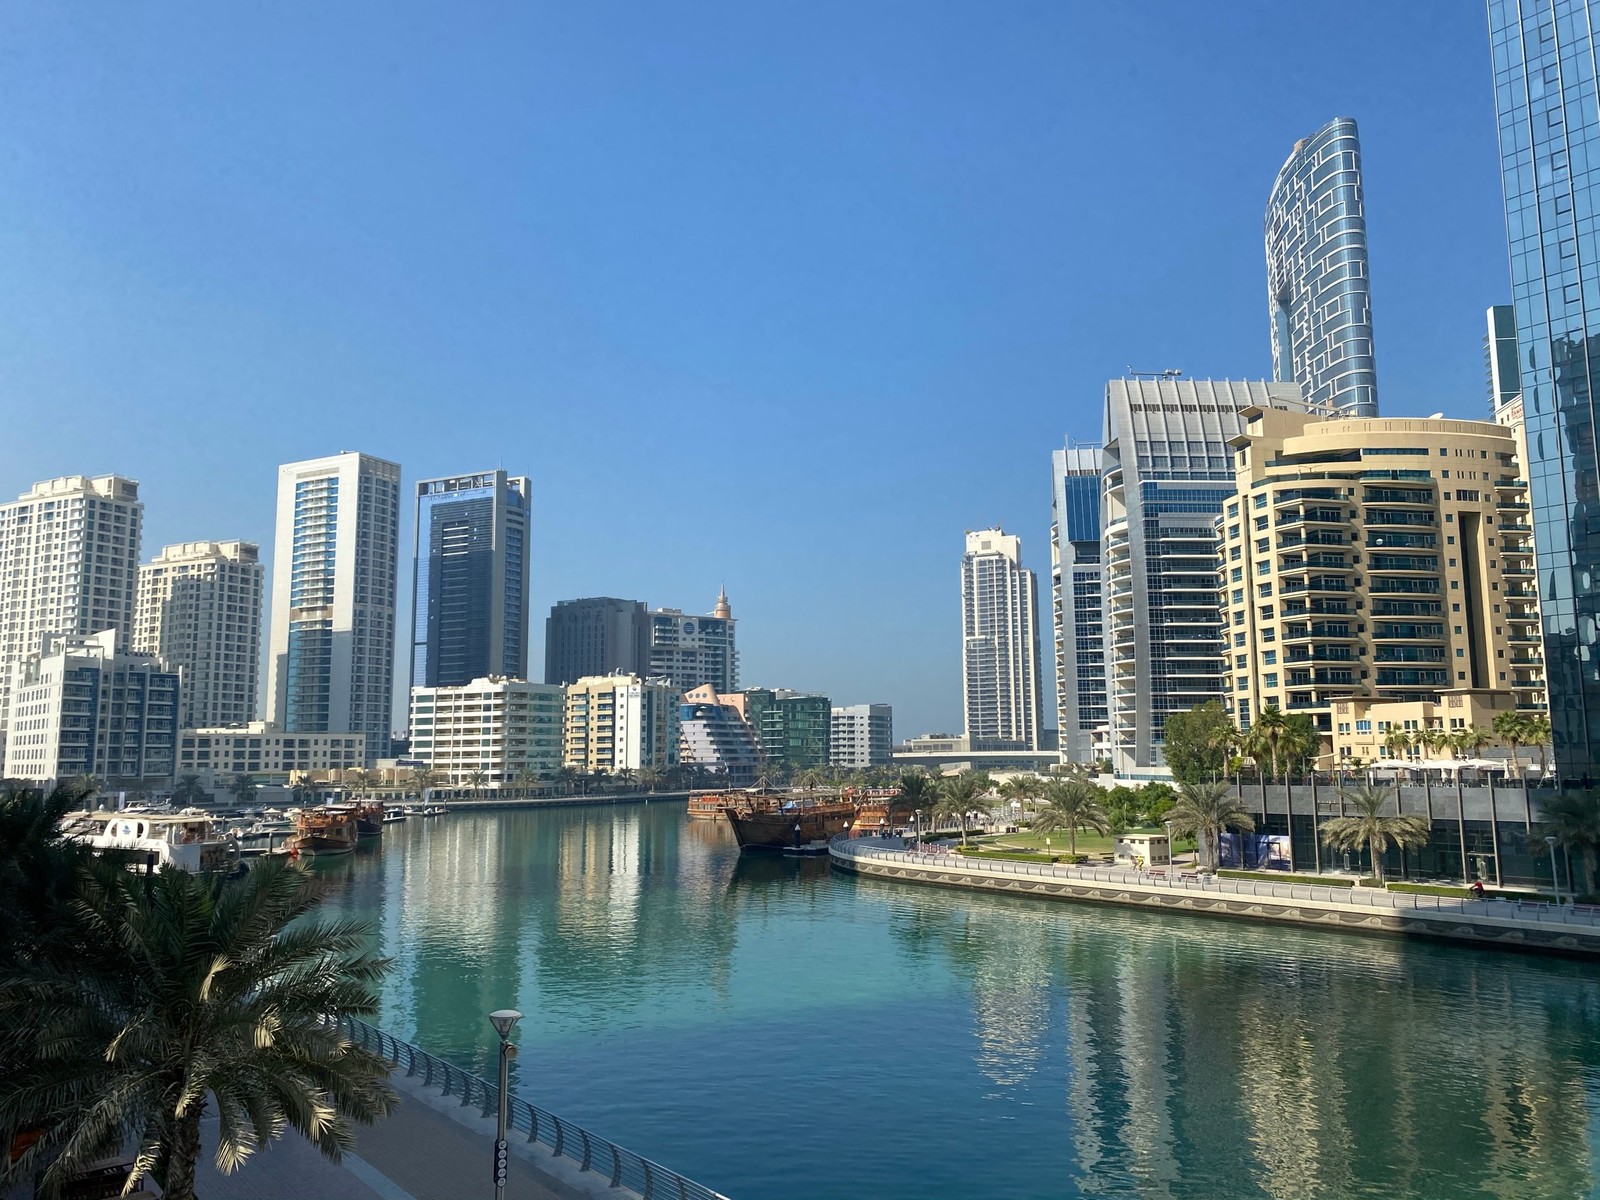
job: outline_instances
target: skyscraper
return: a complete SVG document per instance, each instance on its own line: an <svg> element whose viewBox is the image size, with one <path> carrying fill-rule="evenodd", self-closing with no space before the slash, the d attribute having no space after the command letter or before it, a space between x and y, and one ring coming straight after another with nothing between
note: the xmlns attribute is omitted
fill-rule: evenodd
<svg viewBox="0 0 1600 1200"><path fill-rule="evenodd" d="M124 641L131 633L137 584L143 513L136 481L113 475L92 477L77 475L37 483L16 501L0 506L0 740L3 744L13 669L28 656L42 651L47 635L88 635L114 629Z"/></svg>
<svg viewBox="0 0 1600 1200"><path fill-rule="evenodd" d="M601 596L557 602L547 618L545 683L570 684L582 678L616 673L638 674L644 671L649 661L650 629L646 604L640 601Z"/></svg>
<svg viewBox="0 0 1600 1200"><path fill-rule="evenodd" d="M1301 384L1306 402L1315 408L1359 416L1378 415L1363 188L1357 125L1352 118L1337 118L1297 144L1275 179L1266 210L1265 239L1275 381Z"/></svg>
<svg viewBox="0 0 1600 1200"><path fill-rule="evenodd" d="M1517 355L1517 334L1513 305L1497 305L1487 309L1487 332L1485 338L1485 354L1486 376L1492 414L1497 420L1521 394L1520 370Z"/></svg>
<svg viewBox="0 0 1600 1200"><path fill-rule="evenodd" d="M260 636L264 583L257 545L246 541L182 543L168 546L140 568L131 652L160 657L170 668L183 671L181 728L216 727L248 723L255 717L258 687Z"/></svg>
<svg viewBox="0 0 1600 1200"><path fill-rule="evenodd" d="M965 729L972 749L1039 749L1041 724L1040 667L1036 577L1020 563L1020 539L995 528L967 533L962 565L963 663Z"/></svg>
<svg viewBox="0 0 1600 1200"><path fill-rule="evenodd" d="M269 718L287 733L336 731L364 733L368 760L386 756L390 732L395 638L400 466L354 451L337 455L280 466L267 689Z"/></svg>
<svg viewBox="0 0 1600 1200"><path fill-rule="evenodd" d="M498 470L422 481L417 484L414 571L412 687L457 687L487 676L523 679L527 678L529 566L529 480Z"/></svg>
<svg viewBox="0 0 1600 1200"><path fill-rule="evenodd" d="M1488 10L1522 408L1525 424L1548 692L1556 765L1563 777L1578 779L1600 773L1600 466L1596 451L1596 376L1600 376L1600 199L1590 187L1592 163L1600 163L1600 93L1594 66L1593 33L1600 19L1598 0L1489 0Z"/></svg>
<svg viewBox="0 0 1600 1200"><path fill-rule="evenodd" d="M1100 537L1101 453L1098 446L1059 449L1052 453L1052 608L1059 751L1064 762L1089 762L1094 731L1108 724L1104 645L1103 590Z"/></svg>
<svg viewBox="0 0 1600 1200"><path fill-rule="evenodd" d="M1240 413L1250 407L1303 409L1298 384L1134 378L1112 381L1107 385L1104 436L1104 493L1101 513L1106 597L1106 659L1111 750L1116 774L1131 778L1158 778L1165 773L1162 746L1166 716L1222 697L1224 619L1217 604L1216 519L1234 494L1235 479L1229 441L1245 430Z"/></svg>
<svg viewBox="0 0 1600 1200"><path fill-rule="evenodd" d="M686 614L678 609L652 610L649 619L648 675L670 679L681 692L709 683L720 693L731 693L738 688L738 659L735 641L735 623L725 589L722 589L711 615Z"/></svg>

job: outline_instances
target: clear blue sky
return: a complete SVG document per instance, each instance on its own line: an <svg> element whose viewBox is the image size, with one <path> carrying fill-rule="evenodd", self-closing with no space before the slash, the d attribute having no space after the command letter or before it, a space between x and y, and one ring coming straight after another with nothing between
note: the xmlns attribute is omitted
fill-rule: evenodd
<svg viewBox="0 0 1600 1200"><path fill-rule="evenodd" d="M725 581L740 625L744 681L895 704L899 735L960 727L958 565L964 529L998 522L1021 535L1048 611L1049 452L1066 438L1098 437L1104 384L1130 364L1223 378L1271 373L1260 218L1269 184L1295 141L1337 114L1359 119L1365 159L1380 401L1385 412L1483 416L1482 311L1508 294L1484 12L1478 3L1193 3L444 3L114 4L22 1L0 8L0 414L0 495L56 474L122 472L142 481L148 555L166 541L244 536L270 547L276 464L351 448L399 460L407 480L500 464L535 480L535 663L550 603L603 593L705 611Z"/></svg>

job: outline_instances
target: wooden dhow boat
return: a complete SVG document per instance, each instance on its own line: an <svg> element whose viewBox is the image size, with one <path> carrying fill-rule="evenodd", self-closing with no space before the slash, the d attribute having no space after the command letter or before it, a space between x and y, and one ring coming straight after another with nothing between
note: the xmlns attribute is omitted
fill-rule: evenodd
<svg viewBox="0 0 1600 1200"><path fill-rule="evenodd" d="M354 852L360 836L355 815L346 808L332 809L316 809L303 811L298 818L297 832L286 844L286 849L291 855L318 857L348 854Z"/></svg>

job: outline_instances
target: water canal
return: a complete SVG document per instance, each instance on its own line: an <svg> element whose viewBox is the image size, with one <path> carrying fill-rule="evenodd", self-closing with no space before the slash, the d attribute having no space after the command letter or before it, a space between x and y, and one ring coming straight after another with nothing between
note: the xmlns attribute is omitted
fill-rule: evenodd
<svg viewBox="0 0 1600 1200"><path fill-rule="evenodd" d="M688 820L682 803L453 815L387 828L380 848L323 868L335 911L368 918L396 967L384 991L382 1025L460 1063L486 1069L494 1037L483 1014L508 1004L524 1011L517 1086L529 1098L739 1200L1124 1197L1565 1198L1595 1196L1600 1136L1600 973L1586 963L893 884L831 872L825 860L742 859L722 825Z"/></svg>

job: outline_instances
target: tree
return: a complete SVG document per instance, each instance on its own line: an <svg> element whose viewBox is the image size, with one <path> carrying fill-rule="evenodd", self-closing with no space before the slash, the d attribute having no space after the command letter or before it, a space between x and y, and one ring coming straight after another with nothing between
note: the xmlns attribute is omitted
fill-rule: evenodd
<svg viewBox="0 0 1600 1200"><path fill-rule="evenodd" d="M638 775L638 781L640 786L649 792L654 792L662 780L662 772L652 767L640 768Z"/></svg>
<svg viewBox="0 0 1600 1200"><path fill-rule="evenodd" d="M562 765L555 774L555 783L569 794L577 782L578 773L571 765Z"/></svg>
<svg viewBox="0 0 1600 1200"><path fill-rule="evenodd" d="M963 847L967 844L967 819L977 800L987 790L988 778L975 771L965 771L957 775L944 778L938 783L938 795L933 811L935 818L953 816L958 819Z"/></svg>
<svg viewBox="0 0 1600 1200"><path fill-rule="evenodd" d="M1152 782L1139 789L1137 794L1144 822L1152 826L1160 826L1176 803L1177 795L1171 785L1163 782Z"/></svg>
<svg viewBox="0 0 1600 1200"><path fill-rule="evenodd" d="M411 782L417 788L420 795L425 798L429 788L435 785L438 779L438 773L428 767L415 767L411 773Z"/></svg>
<svg viewBox="0 0 1600 1200"><path fill-rule="evenodd" d="M482 769L476 769L468 773L466 781L473 790L474 796L480 796L488 781L488 776Z"/></svg>
<svg viewBox="0 0 1600 1200"><path fill-rule="evenodd" d="M1176 835L1197 837L1202 866L1215 867L1220 857L1220 834L1226 830L1249 832L1255 829L1255 820L1227 785L1219 783L1181 784L1174 805L1165 816Z"/></svg>
<svg viewBox="0 0 1600 1200"><path fill-rule="evenodd" d="M1111 823L1101 802L1103 793L1096 785L1080 780L1069 781L1053 781L1046 785L1043 796L1044 803L1036 812L1031 826L1037 833L1064 829L1068 834L1070 854L1076 855L1076 837L1079 829L1105 834Z"/></svg>
<svg viewBox="0 0 1600 1200"><path fill-rule="evenodd" d="M540 779L539 775L527 767L523 767L514 774L512 781L513 785L520 789L530 789L538 784Z"/></svg>
<svg viewBox="0 0 1600 1200"><path fill-rule="evenodd" d="M1541 713L1528 716L1526 720L1527 744L1537 747L1540 758L1540 775L1544 775L1548 768L1547 749L1551 744L1553 733L1551 721L1547 715Z"/></svg>
<svg viewBox="0 0 1600 1200"><path fill-rule="evenodd" d="M78 808L85 796L72 781L62 783L47 795L32 787L8 786L0 794L0 971L32 959L59 923L56 908L71 895L78 873L89 863L93 855L86 843L62 836L63 819Z"/></svg>
<svg viewBox="0 0 1600 1200"><path fill-rule="evenodd" d="M205 788L201 785L199 776L195 774L185 774L178 778L172 794L172 802L179 807L194 806L204 803L209 797Z"/></svg>
<svg viewBox="0 0 1600 1200"><path fill-rule="evenodd" d="M1431 832L1428 820L1416 814L1383 815L1382 810L1392 799L1394 788L1365 784L1339 790L1340 797L1356 810L1354 814L1324 819L1321 825L1321 839L1324 845L1339 851L1360 851L1363 847L1369 851L1374 875L1381 884L1384 877L1383 856L1391 842L1403 851L1425 846Z"/></svg>
<svg viewBox="0 0 1600 1200"><path fill-rule="evenodd" d="M1286 717L1276 705L1272 705L1261 711L1252 728L1263 742L1269 754L1273 778L1279 775L1280 747L1288 730Z"/></svg>
<svg viewBox="0 0 1600 1200"><path fill-rule="evenodd" d="M900 776L897 795L890 802L891 812L896 810L917 813L935 808L938 797L939 786L930 776L920 771L907 771Z"/></svg>
<svg viewBox="0 0 1600 1200"><path fill-rule="evenodd" d="M1511 762L1514 773L1525 781L1516 750L1521 746L1529 744L1531 736L1525 714L1513 709L1498 713L1493 720L1492 727L1493 731L1511 752Z"/></svg>
<svg viewBox="0 0 1600 1200"><path fill-rule="evenodd" d="M1408 758L1413 745L1413 741L1410 734L1400 728L1393 728L1384 737L1383 744L1392 757L1401 759Z"/></svg>
<svg viewBox="0 0 1600 1200"><path fill-rule="evenodd" d="M998 795L1005 800L1023 802L1038 797L1045 783L1035 774L1021 774L1005 781L998 789Z"/></svg>
<svg viewBox="0 0 1600 1200"><path fill-rule="evenodd" d="M367 1123L387 1113L396 1098L386 1082L390 1064L346 1039L337 1019L376 1012L376 987L389 965L367 951L367 932L358 922L312 920L320 893L317 883L299 867L267 860L235 884L164 869L150 883L109 862L80 877L77 900L67 910L77 948L0 977L0 1060L15 1068L0 1073L0 1129L39 1128L43 1136L11 1166L11 1177L27 1179L41 1166L48 1189L110 1150L134 1146L134 1175L153 1175L167 1200L193 1200L203 1114L214 1106L220 1124L214 1160L227 1173L291 1125L334 1160L351 1144L350 1121Z"/></svg>
<svg viewBox="0 0 1600 1200"><path fill-rule="evenodd" d="M1424 748L1430 758L1437 754L1439 750L1448 740L1448 734L1441 728L1434 726L1429 726L1417 731L1413 736L1414 742Z"/></svg>
<svg viewBox="0 0 1600 1200"><path fill-rule="evenodd" d="M1552 836L1569 856L1576 853L1584 866L1586 894L1600 890L1600 878L1597 874L1597 858L1600 854L1600 797L1591 792L1561 791L1540 802L1541 821L1536 833L1537 839Z"/></svg>
<svg viewBox="0 0 1600 1200"><path fill-rule="evenodd" d="M1196 783L1215 778L1226 771L1229 748L1237 737L1237 732L1220 702L1209 701L1185 712L1168 714L1164 726L1164 753L1166 763L1180 781Z"/></svg>
<svg viewBox="0 0 1600 1200"><path fill-rule="evenodd" d="M255 799L257 785L252 775L245 773L240 773L233 776L228 785L230 794L243 806L247 806Z"/></svg>
<svg viewBox="0 0 1600 1200"><path fill-rule="evenodd" d="M1321 745L1321 736L1317 731L1310 715L1303 713L1293 713L1284 718L1284 725L1279 738L1279 751L1285 770L1297 775L1304 775L1314 767L1316 753Z"/></svg>

